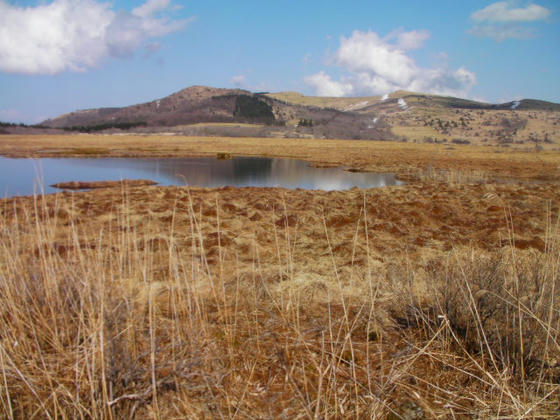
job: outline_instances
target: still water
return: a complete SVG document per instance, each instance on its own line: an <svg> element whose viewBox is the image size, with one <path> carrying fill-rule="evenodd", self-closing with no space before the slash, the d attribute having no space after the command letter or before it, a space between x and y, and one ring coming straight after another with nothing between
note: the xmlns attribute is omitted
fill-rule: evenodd
<svg viewBox="0 0 560 420"><path fill-rule="evenodd" d="M16 159L0 157L0 198L37 193L49 193L60 191L49 186L58 182L78 181L96 181L130 179L150 179L162 185L173 185L209 187L232 186L236 187L255 186L314 189L325 190L340 190L355 187L365 188L391 186L403 184L392 174L366 173L355 173L346 171L340 168L313 168L307 162L289 159L271 158L236 157L229 160L220 160L213 158L170 158L162 159L140 158L62 158Z"/></svg>

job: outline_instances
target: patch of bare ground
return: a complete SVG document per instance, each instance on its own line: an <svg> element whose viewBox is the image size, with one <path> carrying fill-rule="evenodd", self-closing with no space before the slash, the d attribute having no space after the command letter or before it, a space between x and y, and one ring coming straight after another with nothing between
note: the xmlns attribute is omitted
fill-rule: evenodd
<svg viewBox="0 0 560 420"><path fill-rule="evenodd" d="M558 224L560 188L552 184L503 184L465 183L466 178L416 177L426 181L398 187L330 192L255 188L129 187L0 200L0 411L4 417L191 418L552 418L560 414L560 329Z"/></svg>
<svg viewBox="0 0 560 420"><path fill-rule="evenodd" d="M153 181L149 180L138 180L122 179L124 180L112 181L74 181L57 183L50 186L59 189L78 190L87 189L110 188L120 187L127 186L147 186L156 185L157 183Z"/></svg>

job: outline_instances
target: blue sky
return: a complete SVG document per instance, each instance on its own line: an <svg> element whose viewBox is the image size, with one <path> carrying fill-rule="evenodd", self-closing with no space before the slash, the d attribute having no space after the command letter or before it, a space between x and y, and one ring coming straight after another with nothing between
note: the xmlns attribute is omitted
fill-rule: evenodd
<svg viewBox="0 0 560 420"><path fill-rule="evenodd" d="M557 0L511 1L382 1L238 1L181 1L161 0L104 2L95 0L0 1L0 121L32 123L78 109L106 106L123 106L163 97L192 85L245 88L254 91L298 91L305 94L362 96L382 94L401 89L467 97L495 102L531 97L560 103L560 4Z"/></svg>

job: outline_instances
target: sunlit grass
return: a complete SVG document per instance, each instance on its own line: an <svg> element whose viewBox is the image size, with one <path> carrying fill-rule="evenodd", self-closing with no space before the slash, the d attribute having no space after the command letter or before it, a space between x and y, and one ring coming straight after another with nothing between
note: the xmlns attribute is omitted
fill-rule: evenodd
<svg viewBox="0 0 560 420"><path fill-rule="evenodd" d="M557 179L560 165L560 151L529 152L525 150L513 150L482 146L468 145L453 146L438 144L424 144L376 141L361 141L310 139L236 138L216 137L188 137L155 135L137 136L115 135L21 136L5 135L0 137L0 153L6 156L35 157L107 156L112 157L165 157L216 156L216 150L234 156L263 156L301 159L320 164L338 165L366 170L407 174L412 170L423 169L428 165L438 170L456 168L472 171L484 171L494 176Z"/></svg>
<svg viewBox="0 0 560 420"><path fill-rule="evenodd" d="M166 200L165 222L148 215L139 219L126 188L111 201L103 203L105 224L83 224L70 194L47 200L41 195L30 201L3 200L0 228L0 416L11 418L264 418L415 418L474 416L480 418L551 418L558 414L560 329L558 221L549 219L544 253L535 250L519 251L513 246L488 252L466 246L454 247L445 258L426 259L423 268L401 255L381 266L372 259L371 210L366 195L358 217L350 221L355 232L351 254L337 248L332 219L320 214L317 240L326 243L328 265L322 273L298 267L298 256L308 251L297 232L302 228L290 218L286 203L274 210L267 239L276 245L268 250L257 235L251 243L236 243L232 232L243 227L222 219L218 197L211 208L202 207L190 193Z"/></svg>

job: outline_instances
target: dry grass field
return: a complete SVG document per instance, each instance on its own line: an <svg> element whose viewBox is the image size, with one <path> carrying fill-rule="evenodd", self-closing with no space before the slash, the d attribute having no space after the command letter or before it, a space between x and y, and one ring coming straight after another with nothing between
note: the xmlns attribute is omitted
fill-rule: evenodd
<svg viewBox="0 0 560 420"><path fill-rule="evenodd" d="M278 93L271 93L266 95L285 102L308 106L327 108L333 108L341 110L352 110L370 104L380 103L381 99L381 96L367 97L332 97L310 96L306 96L296 92L282 92Z"/></svg>
<svg viewBox="0 0 560 420"><path fill-rule="evenodd" d="M119 185L111 188L0 200L0 418L237 418L241 419L296 418L358 418L395 419L462 418L558 418L560 414L560 235L560 152L533 152L476 146L323 140L106 136L89 136L0 137L0 155L18 156L214 156L219 153L300 158L318 165L343 165L364 170L391 171L410 182L405 186L332 192L257 188L204 188ZM516 176L523 182L502 182Z"/></svg>
<svg viewBox="0 0 560 420"><path fill-rule="evenodd" d="M560 138L560 115L556 104L539 103L530 100L519 109L507 104L499 109L491 109L489 105L461 99L421 94L403 91L398 91L387 96L385 102L382 97L321 97L305 96L295 92L274 93L269 96L289 103L324 108L333 108L343 111L349 111L364 115L369 115L375 121L381 120L390 127L390 132L399 139L417 143L434 142L443 142L449 144L459 141L475 145L488 145L506 147L549 149L557 149ZM405 100L402 107L398 105L397 99Z"/></svg>
<svg viewBox="0 0 560 420"><path fill-rule="evenodd" d="M427 139L444 140L451 144L454 139L465 140L475 145L491 144L495 146L525 148L556 149L560 139L560 121L558 112L546 111L505 111L436 109L430 108L416 107L409 110L392 114L386 117L386 122L392 126L392 132L411 141L422 142Z"/></svg>
<svg viewBox="0 0 560 420"><path fill-rule="evenodd" d="M320 166L344 166L365 171L394 172L407 178L426 171L439 170L451 172L483 172L491 176L502 177L528 178L553 181L560 181L560 152L553 150L545 150L535 153L534 149L520 148L502 148L495 146L477 146L405 143L382 141L360 141L313 139L238 138L216 137L194 137L151 135L147 136L131 135L84 135L22 136L0 135L0 155L11 157L97 157L105 156L118 157L163 157L214 156L218 153L226 153L239 156L263 156L302 159Z"/></svg>

